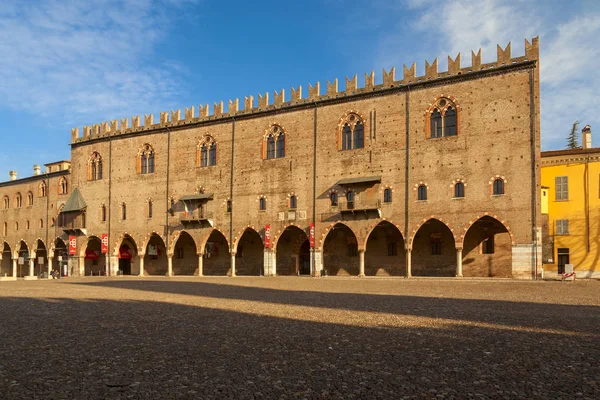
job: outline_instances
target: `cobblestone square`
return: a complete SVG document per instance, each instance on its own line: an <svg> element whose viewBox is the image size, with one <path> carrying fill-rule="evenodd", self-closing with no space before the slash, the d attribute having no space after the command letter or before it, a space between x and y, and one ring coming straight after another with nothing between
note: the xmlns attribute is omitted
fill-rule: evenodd
<svg viewBox="0 0 600 400"><path fill-rule="evenodd" d="M0 282L0 397L7 399L148 399L176 398L205 399L268 399L485 398L509 399L600 398L600 281L553 282L498 280L311 278L292 277L256 278L74 278L46 281Z"/></svg>

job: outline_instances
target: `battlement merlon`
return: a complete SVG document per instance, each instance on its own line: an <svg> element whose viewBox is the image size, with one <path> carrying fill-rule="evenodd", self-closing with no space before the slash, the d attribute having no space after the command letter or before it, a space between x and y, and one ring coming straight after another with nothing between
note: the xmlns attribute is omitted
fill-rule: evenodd
<svg viewBox="0 0 600 400"><path fill-rule="evenodd" d="M161 127L222 118L239 114L248 114L273 109L289 107L298 104L316 102L329 99L333 97L341 97L398 87L452 76L463 75L473 72L506 66L531 61L539 61L539 37L534 37L531 41L524 39L524 56L512 57L510 41L505 47L497 45L496 61L483 64L481 48L471 53L471 65L467 67L461 67L461 53L457 54L455 58L448 56L448 70L444 72L438 71L438 61L437 57L431 64L425 60L425 75L417 76L416 62L409 68L404 64L402 80L396 80L395 73L395 66L383 71L381 84L375 84L375 72L365 73L365 82L362 88L358 87L357 74L350 78L346 77L344 90L340 91L338 85L338 78L327 82L327 90L325 94L321 94L319 81L314 86L309 83L307 96L303 97L302 87L291 88L291 98L286 102L284 89L274 92L273 102L269 103L269 92L258 96L258 105L255 105L253 96L244 97L244 109L239 109L239 99L228 102L228 112L225 113L223 101L214 104L213 113L209 114L209 104L199 106L197 117L193 106L184 110L184 119L181 119L181 110L172 110L171 113L161 112L159 116L159 123L154 124L154 114L144 115L142 126L140 116L131 117L131 125L128 118L118 119L83 127L81 137L79 128L71 128L71 144L108 136L133 133Z"/></svg>

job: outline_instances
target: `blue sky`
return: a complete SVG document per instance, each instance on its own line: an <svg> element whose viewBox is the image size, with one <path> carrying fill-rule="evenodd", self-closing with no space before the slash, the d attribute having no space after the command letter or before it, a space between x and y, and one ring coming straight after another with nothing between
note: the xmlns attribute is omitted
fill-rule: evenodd
<svg viewBox="0 0 600 400"><path fill-rule="evenodd" d="M390 0L357 1L345 0L267 1L153 0L91 0L76 2L65 0L1 0L0 5L0 135L0 181L7 181L9 169L16 169L21 177L31 176L33 165L69 158L70 129L114 119L159 112L227 100L268 92L284 88L288 97L292 86L302 85L306 94L308 83L322 82L322 93L328 79L339 78L341 88L345 77L358 74L360 87L364 84L364 72L375 70L377 82L381 80L381 70L395 65L400 77L403 65L416 61L418 76L424 73L424 61L439 58L439 71L446 71L447 56L462 53L463 66L470 65L470 50L482 47L484 63L495 59L497 42L504 46L511 40L513 56L524 55L524 39L539 35L541 44L542 110L542 146L544 150L562 148L573 121L591 125L593 134L600 131L600 117L593 110L600 84L597 62L600 58L600 3L596 0L567 1L559 0L481 0L476 1ZM592 142L600 146L600 132Z"/></svg>

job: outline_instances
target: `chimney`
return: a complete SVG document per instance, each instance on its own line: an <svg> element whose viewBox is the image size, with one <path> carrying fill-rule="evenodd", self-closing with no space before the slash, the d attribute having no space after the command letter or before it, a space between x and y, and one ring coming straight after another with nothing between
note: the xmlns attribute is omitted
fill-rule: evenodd
<svg viewBox="0 0 600 400"><path fill-rule="evenodd" d="M34 176L36 176L40 175L41 171L41 169L40 165L35 165L33 166Z"/></svg>
<svg viewBox="0 0 600 400"><path fill-rule="evenodd" d="M591 127L588 123L582 130L582 147L583 149L587 149L592 148L591 137Z"/></svg>
<svg viewBox="0 0 600 400"><path fill-rule="evenodd" d="M9 173L10 181L14 181L17 180L17 171L13 170L9 171Z"/></svg>

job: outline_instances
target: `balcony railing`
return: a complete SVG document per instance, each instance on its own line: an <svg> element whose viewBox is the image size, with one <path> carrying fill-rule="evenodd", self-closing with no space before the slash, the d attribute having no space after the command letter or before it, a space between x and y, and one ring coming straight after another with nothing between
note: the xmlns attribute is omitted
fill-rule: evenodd
<svg viewBox="0 0 600 400"><path fill-rule="evenodd" d="M344 213L348 212L349 213L369 211L377 210L381 210L381 201L379 200L375 202L362 203L352 202L341 203L337 206L340 212Z"/></svg>
<svg viewBox="0 0 600 400"><path fill-rule="evenodd" d="M184 224L199 224L206 223L213 219L213 213L211 212L203 211L200 209L189 212L182 212L180 216L180 222Z"/></svg>

